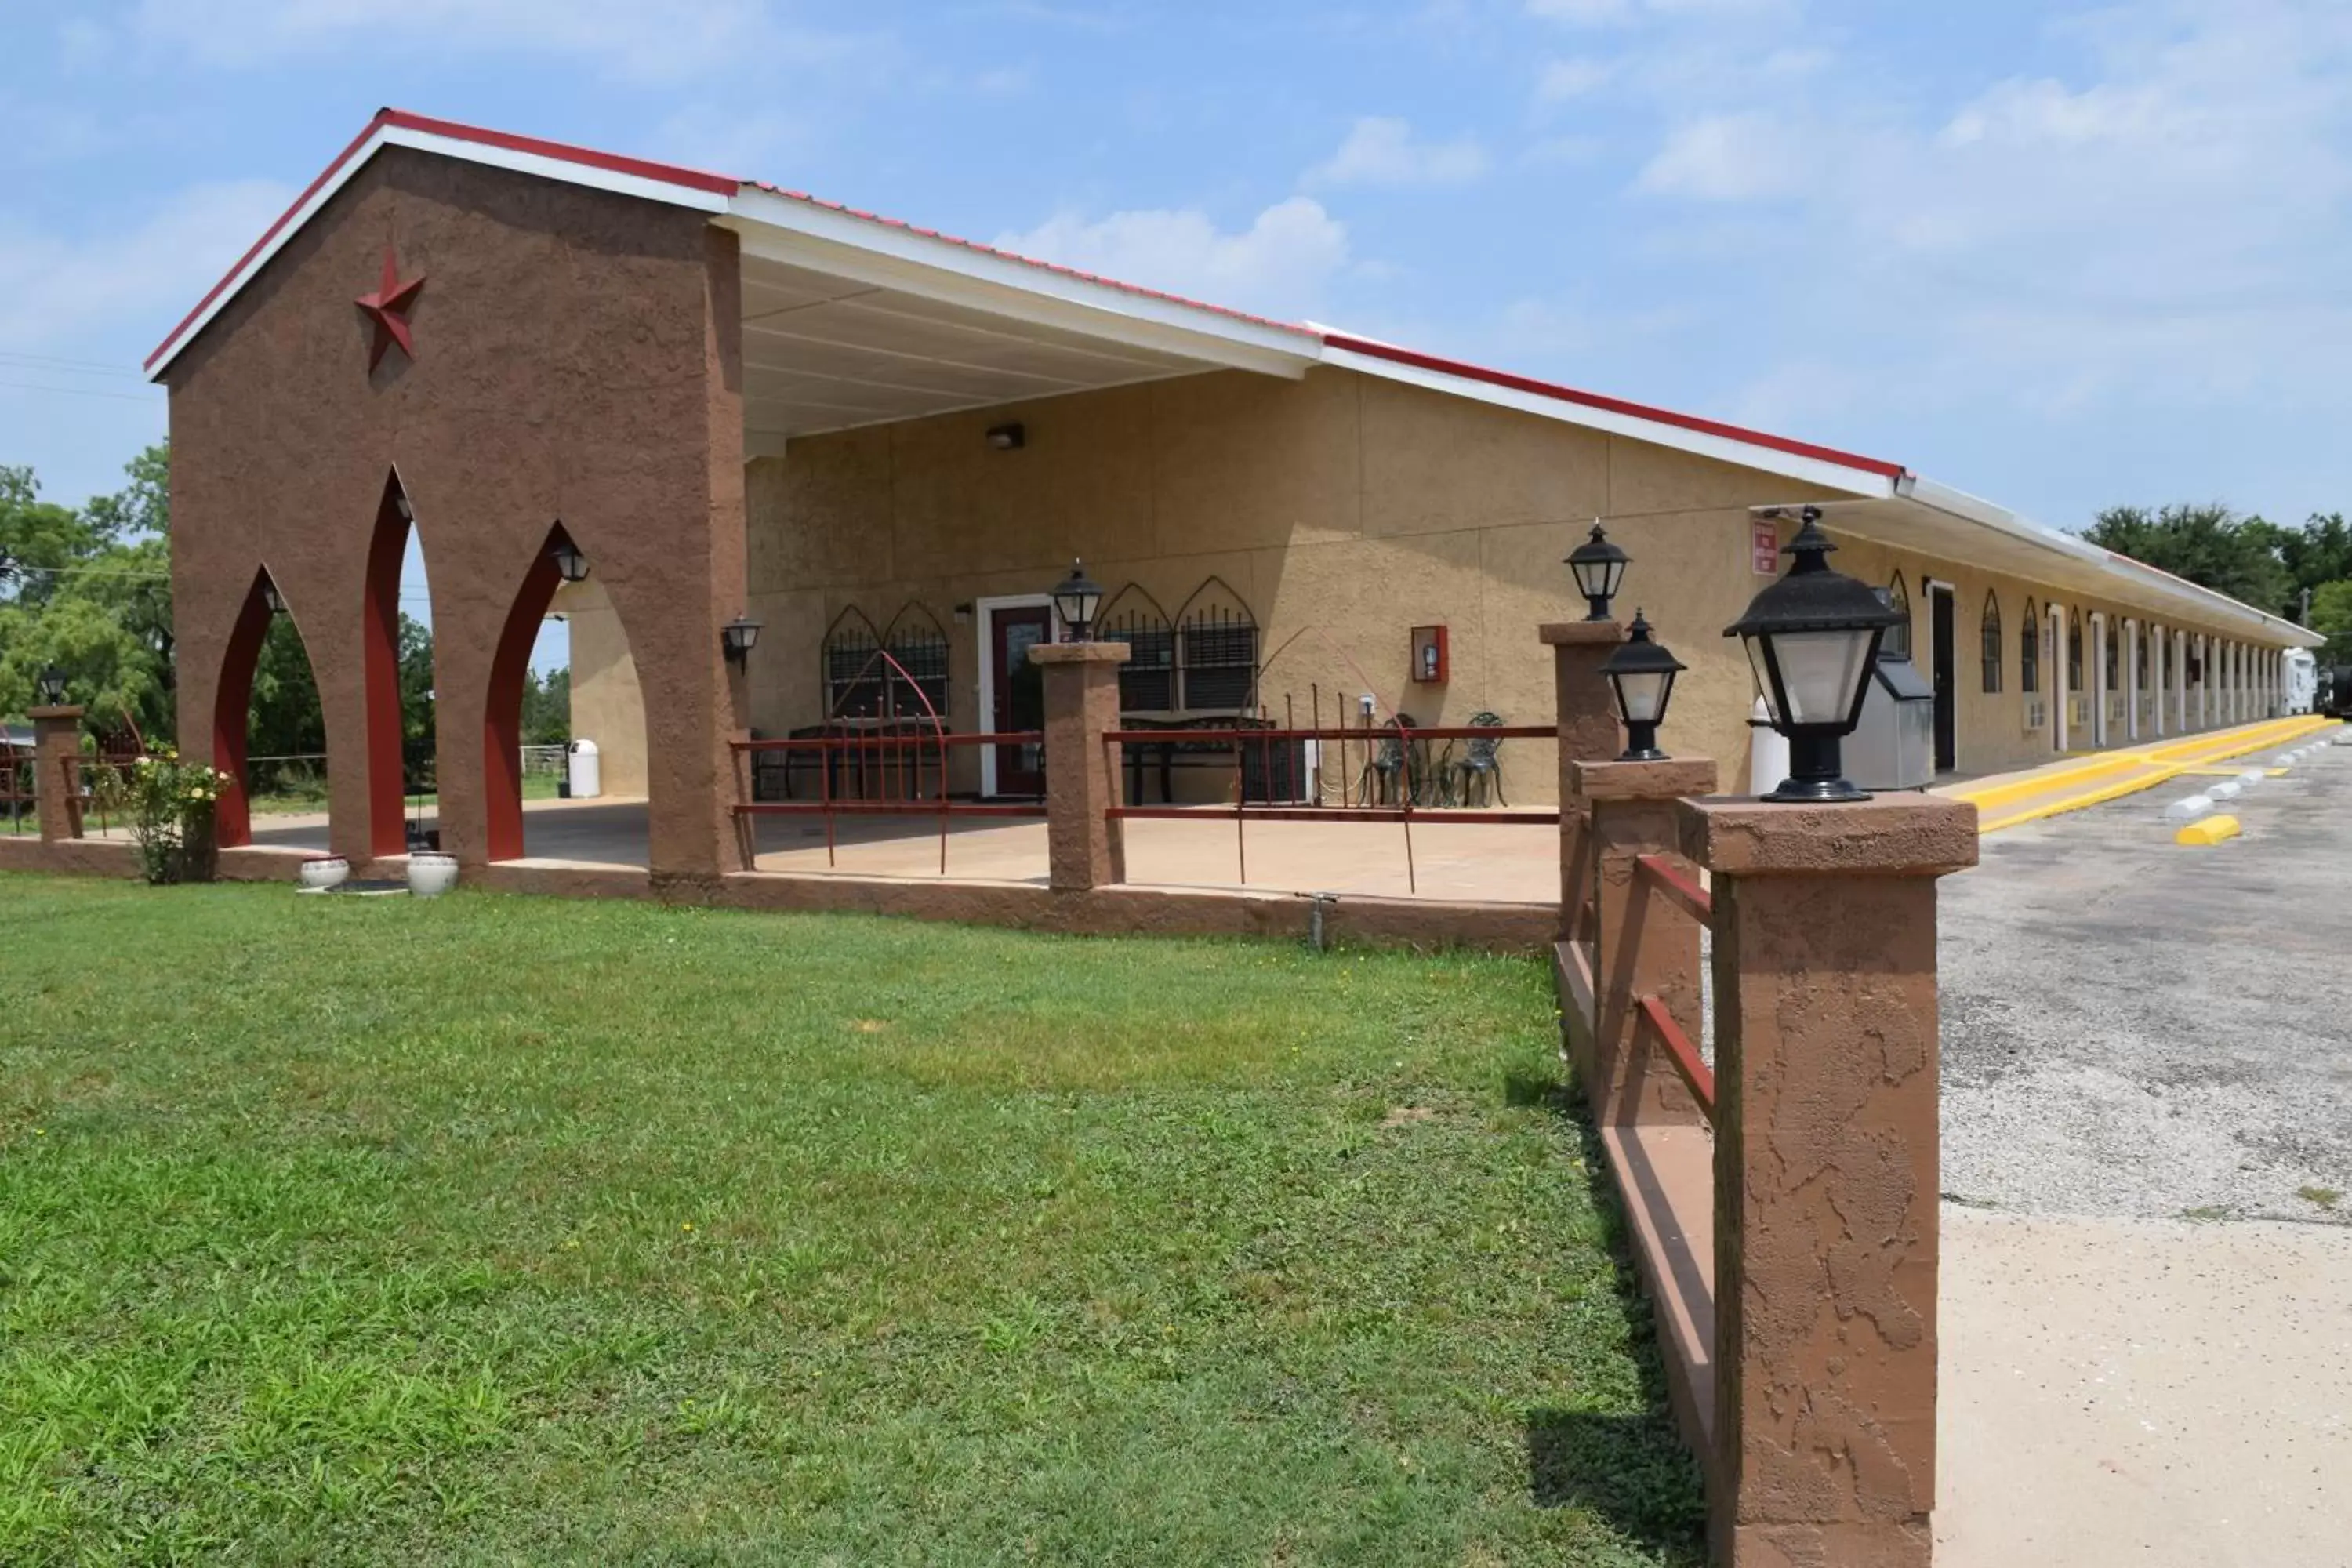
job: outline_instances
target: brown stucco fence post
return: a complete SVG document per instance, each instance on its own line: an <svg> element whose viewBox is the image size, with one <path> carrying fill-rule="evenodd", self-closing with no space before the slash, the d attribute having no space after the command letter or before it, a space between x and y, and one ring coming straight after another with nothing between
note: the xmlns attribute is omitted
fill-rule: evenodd
<svg viewBox="0 0 2352 1568"><path fill-rule="evenodd" d="M1578 763L1607 762L1623 751L1622 731L1601 665L1624 637L1623 628L1613 620L1544 624L1538 627L1539 639L1554 652L1561 863L1561 940L1571 942L1591 942L1594 937L1588 905L1592 876L1589 805L1576 791L1574 770Z"/></svg>
<svg viewBox="0 0 2352 1568"><path fill-rule="evenodd" d="M1036 644L1029 655L1042 669L1045 770L1049 854L1049 884L1054 889L1082 891L1124 881L1123 837L1118 822L1106 815L1117 803L1119 770L1116 746L1101 738L1118 725L1119 709L1117 672L1130 654L1127 643Z"/></svg>
<svg viewBox="0 0 2352 1568"><path fill-rule="evenodd" d="M1594 1026L1590 1060L1575 1064L1597 1122L1613 1125L1702 1123L1705 1118L1668 1057L1643 1023L1643 997L1656 997L1688 1038L1697 1040L1702 1031L1701 923L1695 912L1677 908L1664 883L1642 866L1643 857L1679 855L1679 798L1712 794L1717 783L1717 765L1707 759L1571 763L1576 794L1588 804L1593 926Z"/></svg>
<svg viewBox="0 0 2352 1568"><path fill-rule="evenodd" d="M80 721L86 710L80 706L36 707L28 711L36 731L37 801L39 833L44 843L79 838L83 834L80 803Z"/></svg>
<svg viewBox="0 0 2352 1568"><path fill-rule="evenodd" d="M1936 1462L1938 1140L1936 879L1977 863L1977 813L1966 804L1913 796L1828 805L1774 805L1742 799L1687 801L1679 807L1684 854L1713 873L1713 977L1716 994L1715 1445L1709 1531L1715 1560L1744 1568L1804 1563L1925 1566L1931 1559Z"/></svg>

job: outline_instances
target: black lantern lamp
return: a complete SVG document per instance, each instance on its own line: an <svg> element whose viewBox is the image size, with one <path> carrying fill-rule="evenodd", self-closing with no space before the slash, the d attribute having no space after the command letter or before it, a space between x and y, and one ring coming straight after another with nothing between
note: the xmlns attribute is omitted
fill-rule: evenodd
<svg viewBox="0 0 2352 1568"><path fill-rule="evenodd" d="M747 666L749 654L756 644L763 623L740 615L722 628L722 646L724 656L728 660L740 666Z"/></svg>
<svg viewBox="0 0 2352 1568"><path fill-rule="evenodd" d="M1609 541L1601 524L1596 520L1586 542L1579 545L1564 559L1578 584L1579 590L1589 601L1588 621L1607 621L1610 617L1610 602L1619 591L1630 558L1622 549Z"/></svg>
<svg viewBox="0 0 2352 1568"><path fill-rule="evenodd" d="M584 580L589 574L589 568L583 552L567 538L560 538L550 546L548 553L563 583L577 584Z"/></svg>
<svg viewBox="0 0 2352 1568"><path fill-rule="evenodd" d="M1657 731L1666 710L1676 677L1685 667L1666 648L1652 640L1652 628L1638 608L1625 641L1612 651L1601 672L1610 679L1627 733L1627 745L1619 761L1630 762L1667 760L1656 743Z"/></svg>
<svg viewBox="0 0 2352 1568"><path fill-rule="evenodd" d="M268 608L274 616L287 614L287 605L282 595L272 580L265 577L263 584L263 595Z"/></svg>
<svg viewBox="0 0 2352 1568"><path fill-rule="evenodd" d="M1835 547L1818 527L1819 509L1806 507L1801 528L1784 551L1794 558L1789 573L1756 595L1743 616L1724 633L1742 638L1773 729L1790 740L1791 775L1761 798L1772 802L1822 803L1861 801L1870 797L1843 776L1842 739L1857 726L1880 642L1900 617L1870 586L1828 567L1825 558Z"/></svg>
<svg viewBox="0 0 2352 1568"><path fill-rule="evenodd" d="M1085 574L1082 562L1075 560L1070 574L1054 588L1051 595L1056 611L1068 630L1068 641L1080 642L1091 641L1093 625L1103 596L1103 589Z"/></svg>
<svg viewBox="0 0 2352 1568"><path fill-rule="evenodd" d="M37 695L42 705L52 708L64 706L67 696L67 675L60 667L51 664L44 668L37 679Z"/></svg>

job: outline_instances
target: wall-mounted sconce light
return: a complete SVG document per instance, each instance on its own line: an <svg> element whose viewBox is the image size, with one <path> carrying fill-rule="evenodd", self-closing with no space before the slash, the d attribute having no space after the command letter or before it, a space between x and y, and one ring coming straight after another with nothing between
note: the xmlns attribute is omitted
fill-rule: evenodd
<svg viewBox="0 0 2352 1568"><path fill-rule="evenodd" d="M263 595L268 608L273 616L285 615L287 611L286 602L273 581L264 578Z"/></svg>
<svg viewBox="0 0 2352 1568"><path fill-rule="evenodd" d="M951 612L953 623L960 626L971 625L975 608L971 603L966 602L954 605Z"/></svg>
<svg viewBox="0 0 2352 1568"><path fill-rule="evenodd" d="M990 427L986 433L986 442L992 450L1003 451L1022 449L1025 445L1025 426L1021 422L1013 422Z"/></svg>
<svg viewBox="0 0 2352 1568"><path fill-rule="evenodd" d="M567 539L561 539L550 546L549 555L554 563L562 582L569 584L579 584L589 574L589 568L583 552Z"/></svg>
<svg viewBox="0 0 2352 1568"><path fill-rule="evenodd" d="M729 661L742 666L747 664L749 653L756 644L763 623L740 615L722 629L722 643L724 655Z"/></svg>
<svg viewBox="0 0 2352 1568"><path fill-rule="evenodd" d="M413 505L404 492L394 491L393 498L393 504L397 514L405 522L415 522L415 513Z"/></svg>

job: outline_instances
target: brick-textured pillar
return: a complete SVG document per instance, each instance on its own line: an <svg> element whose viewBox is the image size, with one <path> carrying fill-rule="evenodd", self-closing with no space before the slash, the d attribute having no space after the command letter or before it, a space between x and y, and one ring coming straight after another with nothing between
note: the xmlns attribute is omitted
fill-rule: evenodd
<svg viewBox="0 0 2352 1568"><path fill-rule="evenodd" d="M1938 1121L1936 879L1977 862L1977 813L1966 804L1908 795L1835 806L1691 801L1679 806L1684 853L1713 871L1713 967L1717 1007L1716 1426L1721 1481L1708 1500L1715 1560L1745 1568L1823 1563L1924 1567L1931 1559L1936 1454Z"/></svg>
<svg viewBox="0 0 2352 1568"><path fill-rule="evenodd" d="M44 842L82 837L80 801L80 721L86 710L80 706L37 707L28 710L35 726L38 827Z"/></svg>
<svg viewBox="0 0 2352 1568"><path fill-rule="evenodd" d="M1036 644L1029 653L1042 672L1050 886L1056 889L1083 890L1124 881L1123 843L1118 824L1106 818L1105 811L1117 803L1120 761L1099 737L1118 726L1119 710L1117 674L1130 651L1125 643Z"/></svg>
<svg viewBox="0 0 2352 1568"><path fill-rule="evenodd" d="M1590 942L1593 938L1591 918L1584 906L1591 887L1592 867L1589 839L1590 810L1575 785L1574 768L1578 763L1608 762L1624 750L1623 736L1607 679L1599 671L1611 652L1624 640L1624 630L1615 620L1544 624L1538 628L1540 640L1554 650L1560 818L1562 939Z"/></svg>
<svg viewBox="0 0 2352 1568"><path fill-rule="evenodd" d="M1717 769L1709 759L1573 763L1577 795L1589 803L1595 934L1593 954L1596 1023L1591 1060L1576 1064L1597 1122L1619 1124L1700 1122L1705 1118L1640 1011L1641 997L1655 994L1690 1040L1702 1038L1700 926L1637 862L1643 854L1679 856L1678 799L1714 794Z"/></svg>

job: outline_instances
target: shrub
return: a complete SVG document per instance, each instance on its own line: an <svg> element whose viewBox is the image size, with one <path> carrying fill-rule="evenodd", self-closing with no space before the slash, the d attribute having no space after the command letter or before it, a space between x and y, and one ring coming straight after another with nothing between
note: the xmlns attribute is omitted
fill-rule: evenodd
<svg viewBox="0 0 2352 1568"><path fill-rule="evenodd" d="M216 864L215 810L220 795L233 782L227 774L205 765L183 763L173 747L161 746L123 767L100 769L95 786L109 807L129 817L144 879L152 885L212 880Z"/></svg>

